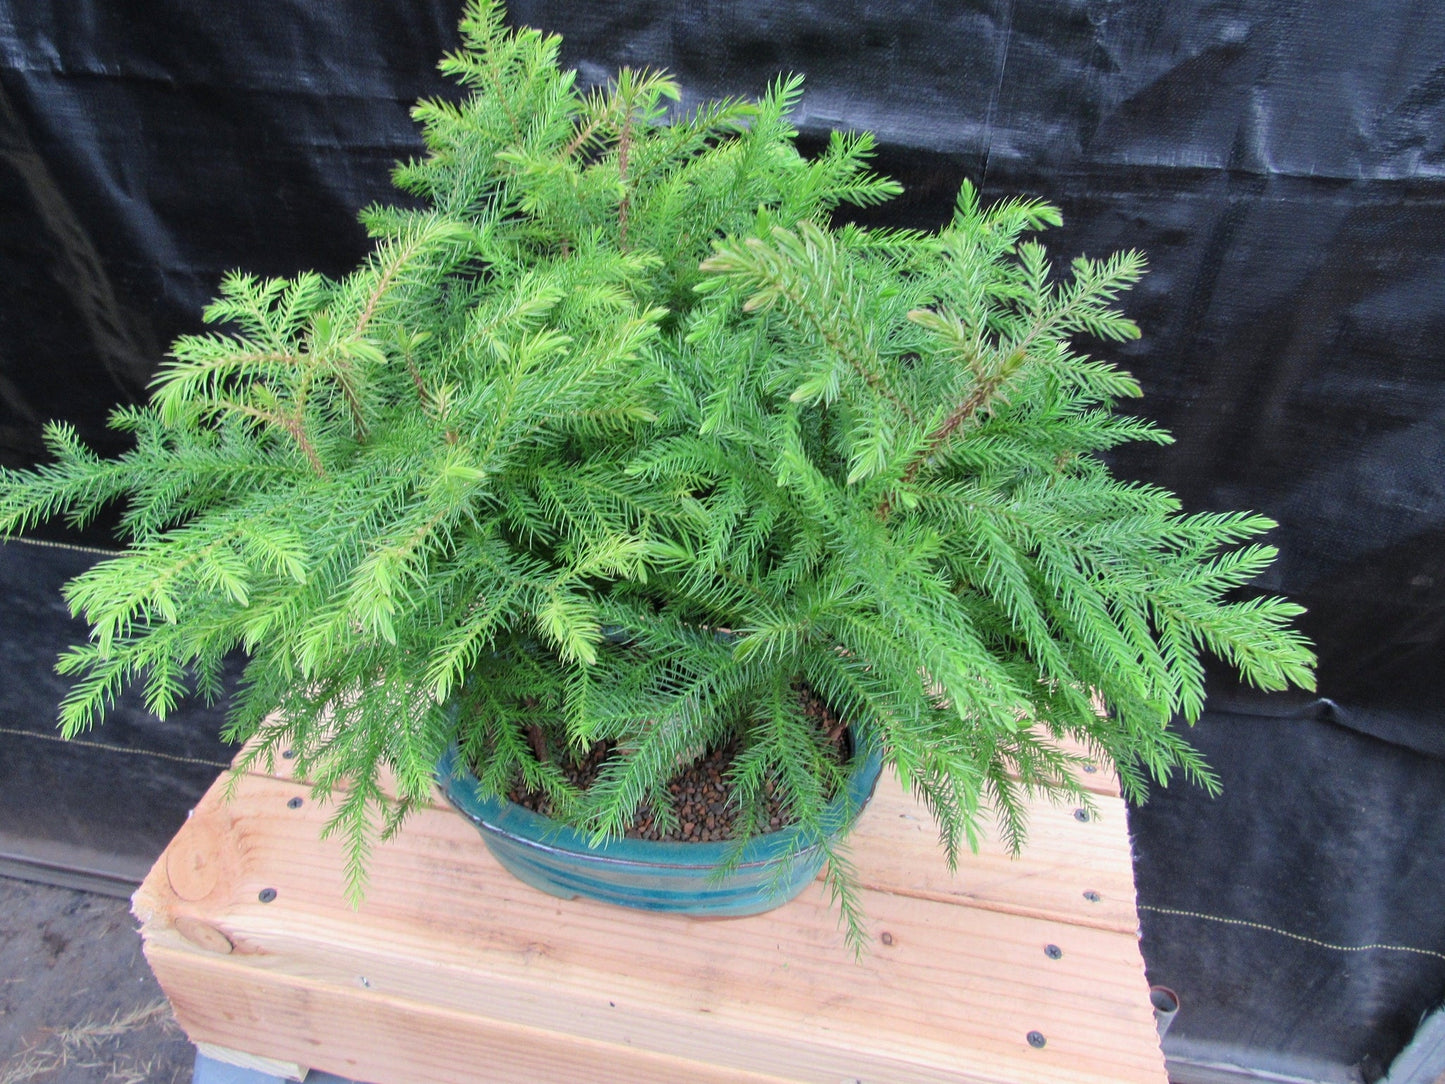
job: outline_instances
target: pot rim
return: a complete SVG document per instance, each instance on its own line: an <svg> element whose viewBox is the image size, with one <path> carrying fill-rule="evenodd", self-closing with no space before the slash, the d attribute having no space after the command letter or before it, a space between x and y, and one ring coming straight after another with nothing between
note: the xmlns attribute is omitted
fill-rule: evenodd
<svg viewBox="0 0 1445 1084"><path fill-rule="evenodd" d="M799 859L821 847L824 840L849 829L871 797L882 767L881 745L873 727L855 724L848 727L854 750L849 762L846 783L824 809L821 837L797 825L754 836L745 842L736 862L728 861L738 852L738 841L692 842L627 838L608 839L597 842L572 826L535 812L500 796L483 797L476 792L476 780L453 740L438 761L436 775L450 804L485 831L493 832L533 849L556 854L584 852L596 863L624 865L656 865L660 860L675 868L710 868L725 863L738 869L771 864L787 854Z"/></svg>

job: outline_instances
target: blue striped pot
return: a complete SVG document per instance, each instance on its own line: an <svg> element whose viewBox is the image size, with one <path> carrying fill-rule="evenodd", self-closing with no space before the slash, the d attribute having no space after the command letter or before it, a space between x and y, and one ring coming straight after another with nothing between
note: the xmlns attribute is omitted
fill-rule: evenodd
<svg viewBox="0 0 1445 1084"><path fill-rule="evenodd" d="M720 876L717 871L734 845L726 842L691 843L622 839L591 846L585 834L502 798L478 796L476 780L453 744L438 762L438 777L450 802L477 825L488 848L501 864L522 881L549 894L568 899L580 896L635 908L718 917L750 915L774 909L800 893L816 877L825 857L819 838L794 827L755 837L745 845L739 863ZM852 730L855 751L846 786L827 807L824 823L829 837L845 835L872 794L882 767L877 740L864 728Z"/></svg>

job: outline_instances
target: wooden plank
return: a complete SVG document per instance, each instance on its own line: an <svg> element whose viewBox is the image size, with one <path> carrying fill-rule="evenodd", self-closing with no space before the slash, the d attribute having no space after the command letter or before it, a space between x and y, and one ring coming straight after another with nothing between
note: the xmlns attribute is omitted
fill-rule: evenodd
<svg viewBox="0 0 1445 1084"><path fill-rule="evenodd" d="M1078 807L1035 798L1027 802L1029 830L1025 861L1012 855L993 833L983 838L979 852L964 854L957 874L948 872L935 821L924 807L902 787L893 771L885 771L866 813L849 838L848 848L864 885L877 890L949 900L1004 911L1131 933L1138 929L1131 857L1127 842L1124 809L1113 772L1102 770L1080 778L1094 787L1095 809L1080 821ZM295 780L294 762L278 757L273 778ZM453 809L438 789L430 801L432 808L449 811ZM394 794L394 788L383 783L383 791Z"/></svg>
<svg viewBox="0 0 1445 1084"><path fill-rule="evenodd" d="M1111 764L1104 761L1095 760L1088 749L1083 743L1071 738L1052 739L1061 750L1089 759L1082 769L1074 774L1075 779L1088 791L1104 797L1119 797L1121 793L1118 778Z"/></svg>
<svg viewBox="0 0 1445 1084"><path fill-rule="evenodd" d="M299 1082L304 1080L309 1068L296 1062L256 1055L212 1043L195 1043L199 1054L212 1060L270 1076Z"/></svg>
<svg viewBox="0 0 1445 1084"><path fill-rule="evenodd" d="M479 1028L544 1033L568 1050L627 1037L627 1045L671 1068L651 1078L635 1065L617 1079L712 1079L699 1073L672 1075L672 1058L725 1068L727 1080L746 1073L792 1080L894 1080L1163 1081L1132 918L1132 891L1114 884L1131 918L1086 924L1037 889L1067 863L1070 832L1110 831L1115 876L1129 858L1121 819L1082 824L1059 810L1059 859L1046 875L1017 864L984 887L914 886L905 862L878 869L909 801L893 782L862 823L855 858L870 885L863 898L876 946L860 965L849 958L820 888L769 915L720 923L642 914L584 901L556 901L515 881L496 866L472 826L448 810L423 809L395 842L375 851L368 900L358 913L341 906L341 850L317 839L325 813L292 781L248 775L226 805L213 787L135 899L155 968L190 1035L244 1049L248 1025L219 1024L206 966L250 968L293 993L315 983L332 1010L366 1020L373 1002L407 1020L459 1013ZM267 1053L290 1057L331 1025L320 1012L266 1019ZM387 1066L404 1054L375 1049L362 1024L353 1056ZM1076 842L1083 877L1109 848ZM910 821L904 833L931 848L931 835ZM1027 1045L1030 1030L1048 1039L1042 1050ZM274 902L259 902L264 888L276 890ZM1063 950L1059 960L1045 954L1049 943ZM311 1062L349 1073L347 1064Z"/></svg>
<svg viewBox="0 0 1445 1084"><path fill-rule="evenodd" d="M938 840L938 830L927 810L902 789L893 773L885 771L870 805L849 838L849 850L864 884L879 891L908 894L1134 935L1139 927L1123 802L1098 798L1095 811L1081 820L1078 808L1036 800L1029 803L1029 836L1021 856L1014 857L995 835L983 838L978 852L962 854L955 874L949 874Z"/></svg>
<svg viewBox="0 0 1445 1084"><path fill-rule="evenodd" d="M1052 1066L1039 1073L1026 1064L980 1059L979 1053L958 1049L947 1067L895 1065L892 1072L872 1076L863 1065L840 1074L829 1070L804 1076L753 1072L687 1057L670 1057L639 1048L625 1025L618 1028L609 1043L560 1036L553 1030L521 1027L462 1012L412 1004L398 998L371 996L316 981L269 974L254 968L203 961L193 954L155 948L155 965L180 991L176 1005L189 1027L236 1036L233 1041L254 1043L260 1035L274 1048L321 1069L382 1084L461 1084L584 1080L598 1084L645 1084L649 1081L697 1084L790 1084L797 1081L837 1084L946 1081L952 1084L995 1084L1000 1081L1042 1084L1064 1079L1111 1079L1062 1075ZM898 1045L907 1048L907 1034L896 1037Z"/></svg>
<svg viewBox="0 0 1445 1084"><path fill-rule="evenodd" d="M1094 796L1094 809L1087 813L1074 805L1058 805L1036 798L1029 800L1027 861L1019 861L999 840L997 832L984 837L978 853L965 853L958 873L948 872L935 821L924 807L900 785L894 772L884 772L870 807L848 842L864 886L881 891L911 894L1128 933L1138 931L1130 853L1127 845L1119 846L1120 833L1126 831L1117 778L1105 764L1077 777ZM270 777L296 780L294 760L277 757ZM437 788L429 805L449 812L452 807ZM383 778L382 791L393 795L396 788ZM1082 745L1065 743L1072 752L1084 753Z"/></svg>
<svg viewBox="0 0 1445 1084"><path fill-rule="evenodd" d="M559 1042L550 1033L486 1020L461 1012L413 1006L394 998L358 996L355 991L242 966L226 965L157 946L149 950L153 965L177 991L172 1002L187 1021L187 1029L232 1036L235 1042L255 1044L261 1036L269 1046L326 1071L379 1084L527 1084L556 1081L588 1081L597 1084L629 1084L654 1080L706 1084L784 1084L779 1078L719 1069L690 1059L668 1058L631 1047L625 1037L611 1043Z"/></svg>

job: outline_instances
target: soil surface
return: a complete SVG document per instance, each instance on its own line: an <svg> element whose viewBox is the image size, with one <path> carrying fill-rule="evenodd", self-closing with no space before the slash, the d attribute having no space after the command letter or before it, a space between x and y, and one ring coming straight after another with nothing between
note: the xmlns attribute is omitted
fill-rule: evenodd
<svg viewBox="0 0 1445 1084"><path fill-rule="evenodd" d="M0 877L0 1084L182 1084L190 1080L196 1053L172 1018L170 1010L141 953L141 941L125 900Z"/></svg>
<svg viewBox="0 0 1445 1084"><path fill-rule="evenodd" d="M651 810L644 807L626 833L628 838L682 842L708 842L732 840L739 812L733 798L728 774L741 747L735 742L708 752L679 770L668 784L678 824L666 833L661 830ZM821 731L827 735L840 764L851 754L846 730L833 711L809 689L798 691L805 713L816 720ZM561 766L570 784L584 790L594 782L615 751L610 743L598 743L582 761ZM771 783L765 784L765 806L761 822L763 832L777 831L791 823L790 814ZM550 815L550 801L540 793L515 790L508 796L515 802L543 815Z"/></svg>

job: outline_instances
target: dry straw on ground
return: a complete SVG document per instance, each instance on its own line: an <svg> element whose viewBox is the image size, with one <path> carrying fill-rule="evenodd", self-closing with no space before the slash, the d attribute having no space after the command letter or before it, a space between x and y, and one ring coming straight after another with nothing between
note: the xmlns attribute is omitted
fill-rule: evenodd
<svg viewBox="0 0 1445 1084"><path fill-rule="evenodd" d="M0 1065L0 1084L31 1084L76 1079L78 1074L110 1084L181 1084L184 1070L118 1050L119 1041L145 1029L168 1037L180 1034L166 1001L159 1000L126 1012L117 1012L108 1019L90 1019L73 1026L51 1030L46 1040L19 1053ZM170 1072L169 1079L158 1074Z"/></svg>

